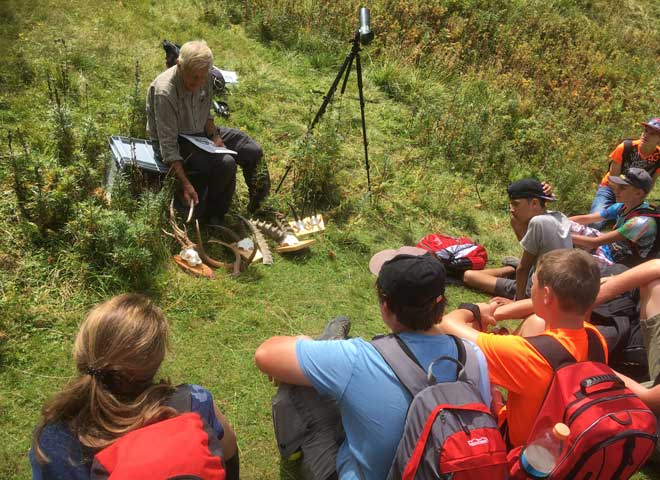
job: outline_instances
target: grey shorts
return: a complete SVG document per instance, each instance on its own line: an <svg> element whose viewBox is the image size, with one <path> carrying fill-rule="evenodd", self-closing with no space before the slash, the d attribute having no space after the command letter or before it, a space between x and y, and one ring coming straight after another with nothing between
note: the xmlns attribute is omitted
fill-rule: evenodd
<svg viewBox="0 0 660 480"><path fill-rule="evenodd" d="M301 451L302 457L303 475L305 479L325 480L336 474L336 461L338 450L345 437L338 408L334 400L321 397L314 388L281 384L272 400L272 412L275 435L282 458L289 458L294 452Z"/></svg>
<svg viewBox="0 0 660 480"><path fill-rule="evenodd" d="M640 326L643 338L644 345L647 353L650 381L648 385L649 388L660 383L660 314L645 320L640 319ZM654 453L651 457L651 461L660 465L660 442L658 442ZM660 416L658 419L658 433L660 433Z"/></svg>
<svg viewBox="0 0 660 480"><path fill-rule="evenodd" d="M640 326L644 344L647 353L649 374L651 382L656 386L660 381L660 314L659 314L645 320L640 319Z"/></svg>
<svg viewBox="0 0 660 480"><path fill-rule="evenodd" d="M494 295L511 299L514 299L516 291L516 280L507 278L502 278L498 277L495 284Z"/></svg>

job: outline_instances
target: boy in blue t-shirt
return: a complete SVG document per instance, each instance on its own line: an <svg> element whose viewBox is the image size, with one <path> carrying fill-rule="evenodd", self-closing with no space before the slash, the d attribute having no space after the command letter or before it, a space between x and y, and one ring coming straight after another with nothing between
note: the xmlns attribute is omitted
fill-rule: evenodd
<svg viewBox="0 0 660 480"><path fill-rule="evenodd" d="M577 229L571 229L577 233L572 234L573 241L576 246L594 250L594 255L606 261L613 263L622 263L630 266L638 264L648 259L656 239L657 231L656 219L644 214L654 210L645 200L653 185L653 180L646 170L638 168L631 168L625 174L618 176L610 176L610 182L617 186L616 196L618 203L605 208L598 212L589 214L572 217L572 221L578 224L584 225L603 220L615 220L615 227L611 232L603 233L591 230L583 232Z"/></svg>
<svg viewBox="0 0 660 480"><path fill-rule="evenodd" d="M379 480L386 478L402 433L411 396L373 345L361 338L315 341L308 337L274 337L265 341L256 351L255 358L258 368L278 382L314 388L300 390L291 401L301 413L288 419L276 418L280 412L277 402L287 400L276 396L273 407L276 436L282 453L288 453L281 444L281 429L289 436L292 428L308 429L299 440L304 464L312 471L313 478L325 480L329 478ZM457 357L457 347L453 338L442 334L439 328L445 305L445 272L442 263L422 249L406 249L384 251L374 256L370 263L371 272L378 274L377 286L381 316L388 329L399 336L425 370L434 359L444 356ZM464 343L477 354L477 378L470 378L479 388L485 404L490 406L490 390L487 367L482 353L472 342ZM436 363L433 370L438 381L453 381L456 377L456 366L450 361ZM336 404L346 438L337 440L331 434L337 431L327 424L333 417L318 410L331 409ZM327 459L336 459L335 465L328 465ZM325 406L318 407L320 402L326 402Z"/></svg>

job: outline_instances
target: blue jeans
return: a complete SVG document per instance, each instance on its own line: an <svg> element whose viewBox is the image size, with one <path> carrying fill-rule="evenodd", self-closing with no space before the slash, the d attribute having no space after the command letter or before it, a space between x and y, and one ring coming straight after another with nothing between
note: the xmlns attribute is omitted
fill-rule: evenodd
<svg viewBox="0 0 660 480"><path fill-rule="evenodd" d="M608 186L599 186L591 206L590 213L596 213L616 203L615 194ZM602 230L608 222L607 220L592 223L590 226L595 229Z"/></svg>

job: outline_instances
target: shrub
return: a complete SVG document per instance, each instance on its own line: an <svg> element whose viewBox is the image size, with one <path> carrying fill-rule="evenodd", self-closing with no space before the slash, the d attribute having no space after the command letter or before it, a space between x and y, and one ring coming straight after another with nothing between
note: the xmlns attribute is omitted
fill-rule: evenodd
<svg viewBox="0 0 660 480"><path fill-rule="evenodd" d="M75 216L67 225L67 233L71 240L73 248L72 255L85 262L89 270L84 274L90 278L100 274L106 277L112 287L127 287L133 289L144 289L149 287L153 280L154 272L167 251L162 238L161 228L164 224L163 215L166 210L163 200L165 192L155 194L147 192L137 202L137 208L131 211L124 210L118 206L104 207L92 201L83 201L77 206Z"/></svg>

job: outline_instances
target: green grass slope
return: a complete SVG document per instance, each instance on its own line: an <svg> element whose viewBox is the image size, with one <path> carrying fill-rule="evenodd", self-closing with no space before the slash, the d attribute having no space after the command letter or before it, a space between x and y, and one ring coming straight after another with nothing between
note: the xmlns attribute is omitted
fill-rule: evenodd
<svg viewBox="0 0 660 480"><path fill-rule="evenodd" d="M355 72L342 99L337 97L306 144L305 131L350 47L358 4L351 2L169 1L123 0L96 4L74 0L0 1L0 39L7 48L0 58L0 333L0 478L30 478L27 454L41 405L74 374L70 354L77 326L91 305L116 293L131 290L145 291L161 305L172 324L172 349L161 374L175 382L196 382L209 388L238 433L244 479L278 479L278 460L269 413L273 388L254 366L252 356L259 343L271 335L320 332L328 318L344 313L353 319L353 334L367 337L383 331L367 261L378 249L413 243L430 231L470 235L485 244L494 262L519 250L509 228L503 187L512 179L534 173L555 182L565 212L586 210L608 152L620 137L638 135L637 121L657 113L660 89L658 11L653 1L509 2L496 1L398 2L374 1L371 22L378 36L362 51L372 190L367 196ZM239 72L240 83L227 98L233 113L227 125L246 129L263 147L275 185L289 163L294 169L271 205L286 212L288 202L314 204L324 212L329 227L308 252L290 257L277 256L273 267L257 265L235 281L220 272L216 281L189 278L166 260L177 246L161 234L168 191L133 197L130 182L119 181L110 206L104 199L103 178L109 162L106 138L114 134L144 136L144 96L149 82L163 67L162 38L179 42L204 37L213 48L218 66ZM449 306L484 297L457 287L449 287ZM234 213L245 210L245 186L240 182ZM635 21L622 22L622 12L629 12ZM660 472L647 472L638 478L656 478Z"/></svg>

